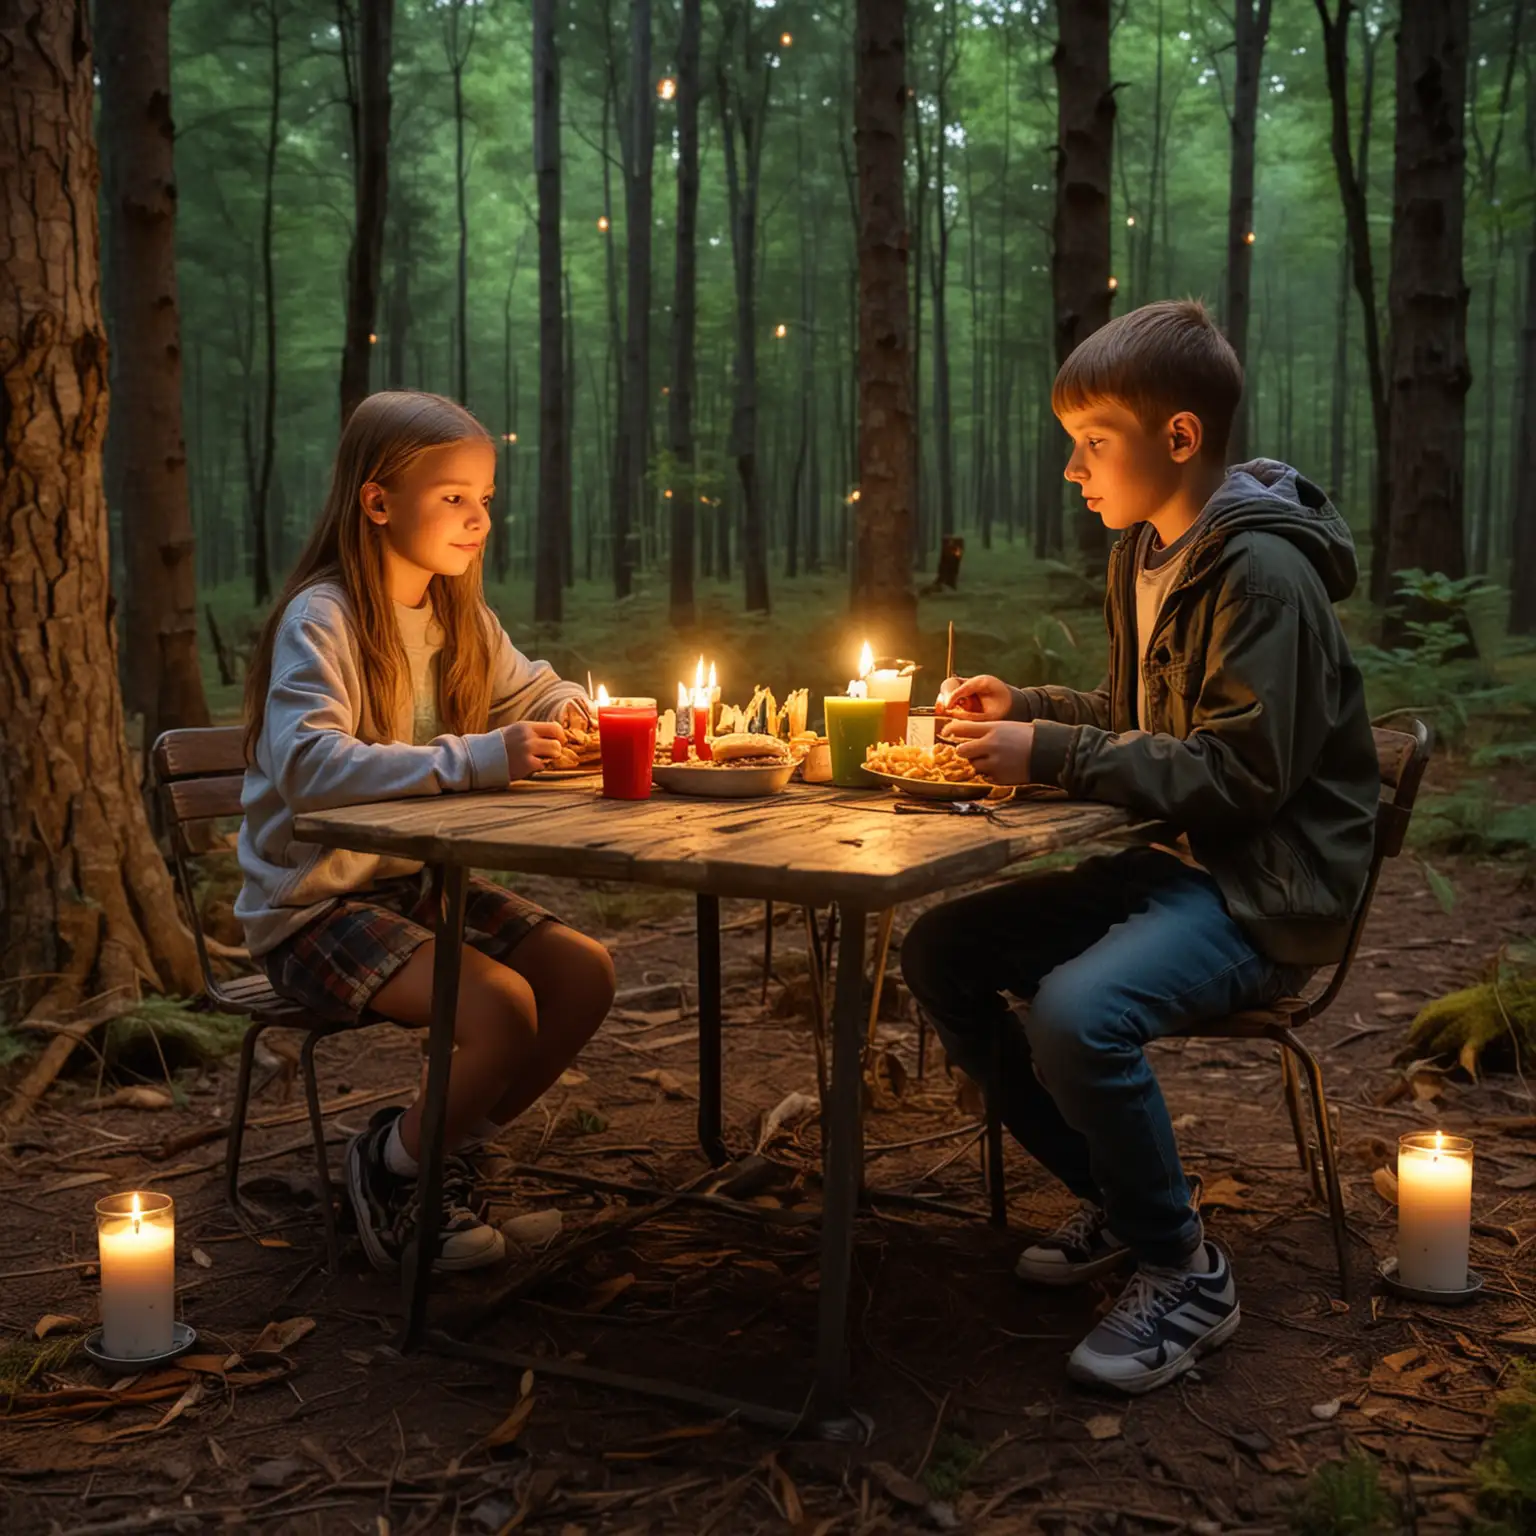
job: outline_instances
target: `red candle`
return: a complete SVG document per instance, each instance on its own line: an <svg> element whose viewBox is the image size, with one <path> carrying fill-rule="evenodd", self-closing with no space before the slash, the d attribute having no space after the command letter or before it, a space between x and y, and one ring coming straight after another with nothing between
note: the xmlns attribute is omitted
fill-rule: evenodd
<svg viewBox="0 0 1536 1536"><path fill-rule="evenodd" d="M693 735L693 713L688 693L681 682L678 687L678 702L676 712L676 723L672 749L672 763L688 763L690 756L690 751Z"/></svg>
<svg viewBox="0 0 1536 1536"><path fill-rule="evenodd" d="M607 798L642 799L650 796L657 726L657 709L655 699L630 698L614 700L599 708L603 794Z"/></svg>
<svg viewBox="0 0 1536 1536"><path fill-rule="evenodd" d="M709 739L710 707L707 702L696 702L692 709L694 748L699 761L712 761L712 750Z"/></svg>

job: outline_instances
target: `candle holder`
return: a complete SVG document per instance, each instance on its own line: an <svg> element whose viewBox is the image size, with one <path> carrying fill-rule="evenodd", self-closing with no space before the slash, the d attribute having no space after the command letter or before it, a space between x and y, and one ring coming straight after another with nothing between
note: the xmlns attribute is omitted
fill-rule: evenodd
<svg viewBox="0 0 1536 1536"><path fill-rule="evenodd" d="M102 1198L96 1205L101 1282L101 1327L86 1338L86 1354L109 1370L136 1371L174 1358L195 1342L195 1331L174 1318L174 1202L170 1196L151 1192L131 1192Z"/></svg>
<svg viewBox="0 0 1536 1536"><path fill-rule="evenodd" d="M1417 1300L1455 1304L1468 1300L1482 1290L1483 1278L1469 1268L1473 1141L1436 1131L1408 1133L1400 1137L1398 1165L1398 1255L1379 1266L1383 1284L1394 1293Z"/></svg>

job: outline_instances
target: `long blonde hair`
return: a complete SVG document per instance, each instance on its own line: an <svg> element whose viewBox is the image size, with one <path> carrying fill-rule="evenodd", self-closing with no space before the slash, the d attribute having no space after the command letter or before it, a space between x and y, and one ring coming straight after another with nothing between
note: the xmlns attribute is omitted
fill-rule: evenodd
<svg viewBox="0 0 1536 1536"><path fill-rule="evenodd" d="M346 594L365 695L358 734L364 740L389 741L407 690L408 664L386 583L381 529L364 514L360 493L370 481L389 489L423 452L449 443L474 439L492 441L484 428L464 407L444 397L422 391L379 392L362 400L346 423L337 451L330 488L318 522L263 627L248 670L245 689L246 755L252 758L264 721L276 634L287 607L298 594L323 581L338 584ZM491 617L483 595L482 558L478 558L464 576L433 576L428 589L435 618L445 633L438 664L437 708L444 729L458 735L484 731L489 717Z"/></svg>

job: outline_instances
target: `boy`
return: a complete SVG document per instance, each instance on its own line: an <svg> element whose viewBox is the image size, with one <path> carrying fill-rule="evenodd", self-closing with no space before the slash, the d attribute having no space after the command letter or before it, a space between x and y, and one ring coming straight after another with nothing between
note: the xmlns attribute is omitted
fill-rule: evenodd
<svg viewBox="0 0 1536 1536"><path fill-rule="evenodd" d="M1338 961L1369 868L1379 773L1360 677L1331 606L1354 588L1358 569L1348 527L1322 492L1288 467L1265 459L1224 471L1222 457L1243 384L1240 362L1203 307L1195 300L1151 304L1114 320L1080 345L1057 374L1052 405L1074 445L1065 474L1110 529L1123 530L1108 563L1109 679L1098 691L1010 687L994 677L947 680L961 752L997 783L1048 783L1164 821L1188 853L1148 845L965 897L923 913L902 944L903 975L957 1064L988 1090L1011 1133L1082 1201L1067 1222L1019 1258L1020 1277L1052 1285L1080 1284L1133 1259L1138 1267L1118 1302L1070 1355L1072 1377L1137 1394L1171 1381L1234 1332L1240 1315L1228 1258L1204 1237L1164 1100L1142 1048L1193 1023L1268 1004L1300 987L1314 968ZM1022 1020L1005 1003L1004 991L1032 1001Z"/></svg>

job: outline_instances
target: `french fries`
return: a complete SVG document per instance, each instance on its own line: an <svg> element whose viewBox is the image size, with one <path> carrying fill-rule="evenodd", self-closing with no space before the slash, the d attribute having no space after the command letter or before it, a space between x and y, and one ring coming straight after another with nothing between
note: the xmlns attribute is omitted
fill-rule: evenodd
<svg viewBox="0 0 1536 1536"><path fill-rule="evenodd" d="M971 763L959 754L951 744L941 741L931 748L908 745L882 745L869 748L863 766L873 771L926 782L963 784L987 782L980 777Z"/></svg>

